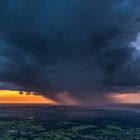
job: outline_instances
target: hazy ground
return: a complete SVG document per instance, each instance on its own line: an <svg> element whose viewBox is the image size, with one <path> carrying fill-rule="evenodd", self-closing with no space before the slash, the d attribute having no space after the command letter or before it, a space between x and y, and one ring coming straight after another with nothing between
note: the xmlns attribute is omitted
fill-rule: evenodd
<svg viewBox="0 0 140 140"><path fill-rule="evenodd" d="M38 105L0 105L0 140L140 140L140 112L139 114L140 109L140 105L118 104L120 105L111 105L107 107L101 107L79 106L60 106Z"/></svg>

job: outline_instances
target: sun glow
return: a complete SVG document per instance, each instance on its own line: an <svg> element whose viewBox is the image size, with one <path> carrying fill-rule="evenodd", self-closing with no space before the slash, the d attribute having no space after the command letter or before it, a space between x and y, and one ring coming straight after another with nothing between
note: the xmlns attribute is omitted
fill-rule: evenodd
<svg viewBox="0 0 140 140"><path fill-rule="evenodd" d="M48 98L41 95L34 95L31 91L31 94L29 95L26 94L26 92L23 92L23 94L19 94L19 91L2 90L1 90L0 91L0 104L56 104L56 102Z"/></svg>
<svg viewBox="0 0 140 140"><path fill-rule="evenodd" d="M121 103L140 103L140 93L126 93L122 94L112 94L111 97L112 98L118 102Z"/></svg>

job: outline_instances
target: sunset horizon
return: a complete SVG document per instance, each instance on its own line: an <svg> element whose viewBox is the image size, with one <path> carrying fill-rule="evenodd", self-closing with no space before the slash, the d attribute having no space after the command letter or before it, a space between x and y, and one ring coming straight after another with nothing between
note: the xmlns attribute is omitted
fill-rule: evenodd
<svg viewBox="0 0 140 140"><path fill-rule="evenodd" d="M44 104L59 105L63 105L56 102L56 101L46 97L47 96L40 95L42 94L37 94L33 92L22 91L22 92L22 94L20 94L21 91L7 90L0 90L0 104ZM114 104L121 104L119 103L128 104L140 104L140 94L138 93L128 93L130 94L124 93L113 93L115 94L111 94L110 97L112 99L117 102L114 102ZM73 103L66 104L62 104L65 105L77 105L72 102ZM85 105L83 104L78 104L81 105ZM93 106L95 105L90 105ZM102 103L101 105L103 105Z"/></svg>
<svg viewBox="0 0 140 140"><path fill-rule="evenodd" d="M0 90L0 104L52 104L56 105L56 102L48 98L41 95L36 95L31 92L31 94L29 95L25 94L28 92L23 91L22 95L21 96L20 91L4 90Z"/></svg>
<svg viewBox="0 0 140 140"><path fill-rule="evenodd" d="M140 140L140 0L0 0L0 140Z"/></svg>

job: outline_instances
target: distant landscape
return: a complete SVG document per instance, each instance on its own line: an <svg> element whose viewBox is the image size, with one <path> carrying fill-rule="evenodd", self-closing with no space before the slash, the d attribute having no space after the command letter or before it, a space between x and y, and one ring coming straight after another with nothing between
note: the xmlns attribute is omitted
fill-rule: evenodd
<svg viewBox="0 0 140 140"><path fill-rule="evenodd" d="M63 106L41 105L9 105L4 104L0 106L0 140L140 140L140 113L136 112L136 107L139 111L139 105L118 105L118 107L114 105L117 109L104 109L100 107L74 106ZM124 106L128 108L127 110L119 109L119 106ZM135 110L130 112L130 108Z"/></svg>
<svg viewBox="0 0 140 140"><path fill-rule="evenodd" d="M0 140L140 140L140 0L0 0Z"/></svg>

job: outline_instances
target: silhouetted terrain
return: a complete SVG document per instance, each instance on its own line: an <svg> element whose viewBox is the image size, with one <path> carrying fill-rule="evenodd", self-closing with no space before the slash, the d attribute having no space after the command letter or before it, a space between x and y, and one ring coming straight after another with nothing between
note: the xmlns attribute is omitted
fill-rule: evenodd
<svg viewBox="0 0 140 140"><path fill-rule="evenodd" d="M130 110L130 111L139 112L140 114L140 104L113 104L109 106L108 107L108 108L117 109Z"/></svg>

